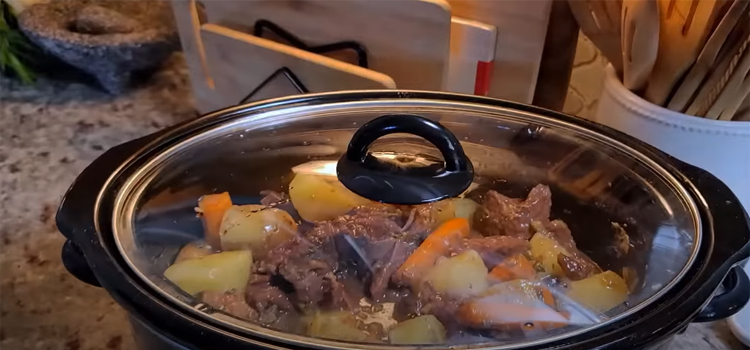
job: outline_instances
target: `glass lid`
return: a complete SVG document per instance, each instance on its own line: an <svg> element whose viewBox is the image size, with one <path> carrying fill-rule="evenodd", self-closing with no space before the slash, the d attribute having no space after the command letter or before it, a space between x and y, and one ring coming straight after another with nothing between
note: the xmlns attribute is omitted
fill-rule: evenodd
<svg viewBox="0 0 750 350"><path fill-rule="evenodd" d="M509 108L445 99L376 98L357 101L338 100L326 96L315 104L274 103L239 110L162 148L126 178L118 192L112 222L115 239L126 262L155 291L188 311L252 337L321 348L423 347L516 347L553 341L601 327L644 308L673 286L691 265L700 240L700 221L694 202L677 180L655 162L621 142L562 120ZM371 135L355 159L380 164L372 169L395 176L390 190L381 186L367 193L343 180L340 160L351 154L350 140L360 127L382 115L420 115L435 122L432 135L413 135L413 129L390 125ZM423 204L392 204L416 191L453 191L446 198ZM454 169L455 155L469 159L462 169L474 175L441 180ZM441 125L451 132L441 142ZM454 146L440 143L458 140Z"/></svg>

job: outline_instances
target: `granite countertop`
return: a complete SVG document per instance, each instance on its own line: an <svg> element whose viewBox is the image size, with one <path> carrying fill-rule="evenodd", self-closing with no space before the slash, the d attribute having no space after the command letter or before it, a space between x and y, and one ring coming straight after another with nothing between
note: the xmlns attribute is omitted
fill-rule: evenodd
<svg viewBox="0 0 750 350"><path fill-rule="evenodd" d="M64 239L57 231L54 222L55 211L66 189L85 166L110 147L195 116L188 86L187 76L181 56L177 54L142 87L120 96L112 96L85 85L40 80L35 86L24 86L0 76L0 277L0 348L18 350L85 350L90 349L135 350L126 315L104 290L84 284L67 273L60 261L60 249ZM731 334L725 322L691 325L685 333L676 337L673 344L674 349L743 349L742 345Z"/></svg>

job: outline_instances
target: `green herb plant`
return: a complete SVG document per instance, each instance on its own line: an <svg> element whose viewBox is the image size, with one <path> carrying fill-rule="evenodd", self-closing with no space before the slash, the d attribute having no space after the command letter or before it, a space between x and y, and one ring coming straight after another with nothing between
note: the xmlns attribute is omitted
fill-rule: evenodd
<svg viewBox="0 0 750 350"><path fill-rule="evenodd" d="M25 83L32 83L35 79L35 73L27 66L34 61L37 50L20 31L18 27L15 15L9 4L4 1L0 1L0 72L7 73L9 69L12 72Z"/></svg>

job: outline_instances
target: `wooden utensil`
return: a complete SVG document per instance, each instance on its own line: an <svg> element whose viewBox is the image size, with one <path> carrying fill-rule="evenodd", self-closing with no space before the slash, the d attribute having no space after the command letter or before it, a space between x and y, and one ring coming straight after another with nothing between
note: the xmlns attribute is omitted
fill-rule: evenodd
<svg viewBox="0 0 750 350"><path fill-rule="evenodd" d="M568 3L572 12L579 24L581 30L594 44L610 62L618 72L622 72L621 24L622 0L569 0Z"/></svg>
<svg viewBox="0 0 750 350"><path fill-rule="evenodd" d="M721 11L721 1L715 0L658 0L660 19L659 44L657 58L644 96L646 100L658 105L664 105L676 83L693 63L704 45L713 26L714 22Z"/></svg>
<svg viewBox="0 0 750 350"><path fill-rule="evenodd" d="M632 91L637 91L644 88L655 63L658 51L659 15L657 1L649 0L624 0L621 19L622 27L621 43L623 54L622 58L623 64L623 82L625 87Z"/></svg>
<svg viewBox="0 0 750 350"><path fill-rule="evenodd" d="M524 0L483 1L471 0L448 0L453 16L459 17L481 22L496 27L498 34L494 50L494 63L489 96L526 103L531 103L534 95L544 47L553 0L536 0L532 1ZM391 4L395 1L383 1Z"/></svg>
<svg viewBox="0 0 750 350"><path fill-rule="evenodd" d="M396 80L401 88L411 89L440 90L448 67L451 9L445 0L414 0L384 1L358 0L254 0L250 1L206 1L205 5L209 22L247 32L260 19L272 22L311 45L319 45L348 40L355 41L366 47L370 69L385 74Z"/></svg>
<svg viewBox="0 0 750 350"><path fill-rule="evenodd" d="M236 104L259 86L273 73L283 67L287 68L297 76L310 92L321 92L341 90L380 89L389 89L397 87L393 79L381 73L319 55L213 24L206 24L201 27L202 40L206 51L206 57L218 93L214 96L224 107ZM266 91L265 95L288 95L290 90L286 88L275 94Z"/></svg>
<svg viewBox="0 0 750 350"><path fill-rule="evenodd" d="M740 87L741 92L735 96L735 100L731 102L725 109L720 116L719 120L741 120L750 121L747 115L750 114L750 110L747 107L750 95L750 78L746 77L741 88ZM745 95L741 96L743 92Z"/></svg>
<svg viewBox="0 0 750 350"><path fill-rule="evenodd" d="M718 64L716 64L705 83L701 86L695 98L685 112L687 114L703 117L713 105L724 89L738 65L750 42L750 29L748 25L750 19L746 13L739 22L727 40L731 44L721 50L719 54Z"/></svg>
<svg viewBox="0 0 750 350"><path fill-rule="evenodd" d="M668 105L669 109L680 112L684 112L692 101L701 84L708 75L710 70L716 62L720 50L727 42L727 38L742 16L749 2L745 0L735 0L731 5L726 13L706 43L695 63L690 69L687 75L676 91Z"/></svg>
<svg viewBox="0 0 750 350"><path fill-rule="evenodd" d="M487 96L491 87L491 79L497 33L497 29L493 26L480 22L453 16L452 21L450 45L451 53L445 89L446 91Z"/></svg>
<svg viewBox="0 0 750 350"><path fill-rule="evenodd" d="M745 50L742 57L721 93L709 110L706 113L705 117L710 119L731 120L745 97L750 91L750 79L748 75L750 72L750 50Z"/></svg>
<svg viewBox="0 0 750 350"><path fill-rule="evenodd" d="M741 104L734 116L732 120L735 121L746 121L750 122L750 93L749 95L745 97L744 101Z"/></svg>

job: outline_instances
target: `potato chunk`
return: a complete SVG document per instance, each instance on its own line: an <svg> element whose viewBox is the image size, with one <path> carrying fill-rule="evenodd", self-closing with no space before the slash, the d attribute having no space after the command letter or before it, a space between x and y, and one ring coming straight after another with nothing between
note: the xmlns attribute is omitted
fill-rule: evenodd
<svg viewBox="0 0 750 350"><path fill-rule="evenodd" d="M581 280L570 282L567 295L580 304L598 312L605 312L623 303L628 297L628 288L626 283L622 277L611 271L606 271Z"/></svg>
<svg viewBox="0 0 750 350"><path fill-rule="evenodd" d="M389 339L391 344L440 344L445 342L446 338L446 330L442 323L433 315L423 315L412 319L398 323L389 330Z"/></svg>
<svg viewBox="0 0 750 350"><path fill-rule="evenodd" d="M372 202L353 193L340 183L337 178L332 176L304 174L296 174L289 186L289 195L293 205L303 219L310 221L317 221L333 219L348 212L356 207L371 203Z"/></svg>
<svg viewBox="0 0 750 350"><path fill-rule="evenodd" d="M312 318L308 327L308 335L313 337L347 341L356 341L363 342L369 339L369 334L363 330L356 327L356 318L350 312L317 312Z"/></svg>
<svg viewBox="0 0 750 350"><path fill-rule="evenodd" d="M471 219L478 204L470 199L462 198L452 198L431 203L418 205L414 206L419 216L424 219L428 219L425 223L430 224L434 228L447 221L454 218L458 218Z"/></svg>
<svg viewBox="0 0 750 350"><path fill-rule="evenodd" d="M480 255L475 250L468 250L458 255L439 261L427 274L424 280L431 283L435 290L441 292L445 292L452 295L462 297L480 293L488 287L487 275L488 271Z"/></svg>
<svg viewBox="0 0 750 350"><path fill-rule="evenodd" d="M179 261L165 270L164 276L184 291L192 295L205 291L227 291L231 290L244 291L251 273L252 255L251 251L232 251L208 255L200 258Z"/></svg>
<svg viewBox="0 0 750 350"><path fill-rule="evenodd" d="M271 248L290 239L296 234L297 226L292 217L285 211L274 208L267 208L261 205L245 205L241 206L232 206L225 214L222 221L220 232L222 250L252 249L254 253L258 254L260 249Z"/></svg>
<svg viewBox="0 0 750 350"><path fill-rule="evenodd" d="M472 200L467 198L460 198L458 199L453 199L455 217L465 218L470 220L473 216L479 204Z"/></svg>
<svg viewBox="0 0 750 350"><path fill-rule="evenodd" d="M564 272L558 261L558 255L562 254L567 256L571 255L556 240L541 233L537 233L530 239L530 253L533 260L542 265L544 271L556 276L564 276Z"/></svg>

